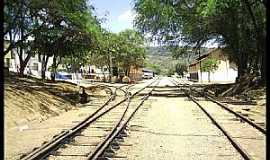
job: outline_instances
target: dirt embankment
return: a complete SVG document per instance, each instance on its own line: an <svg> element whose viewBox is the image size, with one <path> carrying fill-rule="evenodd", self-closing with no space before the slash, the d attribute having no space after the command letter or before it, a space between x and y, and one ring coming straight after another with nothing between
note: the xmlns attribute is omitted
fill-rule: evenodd
<svg viewBox="0 0 270 160"><path fill-rule="evenodd" d="M46 82L41 82L40 80L33 78L19 78L15 76L11 76L9 77L5 77L4 92L5 123L5 127L10 128L22 125L30 121L42 121L52 116L56 116L63 112L65 112L75 107L77 102L79 101L78 86L70 84L61 82L54 83Z"/></svg>

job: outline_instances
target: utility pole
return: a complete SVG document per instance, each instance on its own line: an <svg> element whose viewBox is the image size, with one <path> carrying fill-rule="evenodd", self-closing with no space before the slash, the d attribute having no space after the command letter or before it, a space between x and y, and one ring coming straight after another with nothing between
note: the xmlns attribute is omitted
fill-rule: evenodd
<svg viewBox="0 0 270 160"><path fill-rule="evenodd" d="M110 65L109 72L110 70L109 80L111 83L112 75L112 59L111 52L109 56L110 56L109 60L110 58Z"/></svg>
<svg viewBox="0 0 270 160"><path fill-rule="evenodd" d="M200 77L200 81L202 84L202 76L201 65L201 61L200 59L199 63ZM200 50L200 46L199 49L199 59L201 57Z"/></svg>

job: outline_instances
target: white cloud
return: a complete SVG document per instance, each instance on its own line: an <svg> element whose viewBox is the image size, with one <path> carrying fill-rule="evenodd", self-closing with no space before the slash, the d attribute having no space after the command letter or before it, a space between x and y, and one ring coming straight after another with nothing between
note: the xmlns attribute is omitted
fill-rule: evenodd
<svg viewBox="0 0 270 160"><path fill-rule="evenodd" d="M134 11L130 10L128 10L126 11L120 15L118 17L118 21L125 21L132 22L134 20L135 16L135 15Z"/></svg>

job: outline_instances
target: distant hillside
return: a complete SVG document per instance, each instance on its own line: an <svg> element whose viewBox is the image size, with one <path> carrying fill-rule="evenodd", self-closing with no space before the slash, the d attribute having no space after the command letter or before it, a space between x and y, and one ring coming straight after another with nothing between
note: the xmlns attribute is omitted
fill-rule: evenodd
<svg viewBox="0 0 270 160"><path fill-rule="evenodd" d="M158 73L165 75L169 70L169 69L174 67L174 66L177 62L178 61L173 59L170 51L163 47L149 47L147 48L146 49L146 67L154 70Z"/></svg>
<svg viewBox="0 0 270 160"><path fill-rule="evenodd" d="M178 59L174 58L173 59L173 55L171 51L165 47L147 47L146 50L146 67L154 70L159 73L164 75L168 73L170 69L173 69L176 64L179 63L183 63L188 64L192 62L195 58L197 56L196 54L192 52L189 54L185 54L180 56Z"/></svg>
<svg viewBox="0 0 270 160"><path fill-rule="evenodd" d="M167 47L163 47L159 46L161 47L147 47L146 50L147 48L147 53L151 54L152 55L166 56L170 56L171 54L171 52L167 49L165 48Z"/></svg>

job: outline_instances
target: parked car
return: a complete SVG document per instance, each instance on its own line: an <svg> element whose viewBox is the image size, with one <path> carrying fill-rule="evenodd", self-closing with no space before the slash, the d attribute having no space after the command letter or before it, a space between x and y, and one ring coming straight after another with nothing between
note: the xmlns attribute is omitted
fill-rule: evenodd
<svg viewBox="0 0 270 160"><path fill-rule="evenodd" d="M142 78L146 79L150 79L154 77L154 72L150 70L146 69L143 69L143 73Z"/></svg>
<svg viewBox="0 0 270 160"><path fill-rule="evenodd" d="M70 73L64 72L57 72L55 77L57 81L58 80L72 80L72 75Z"/></svg>

